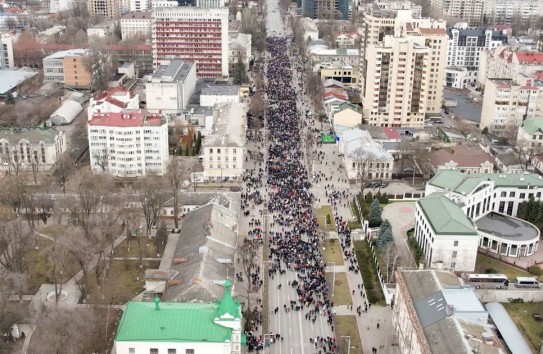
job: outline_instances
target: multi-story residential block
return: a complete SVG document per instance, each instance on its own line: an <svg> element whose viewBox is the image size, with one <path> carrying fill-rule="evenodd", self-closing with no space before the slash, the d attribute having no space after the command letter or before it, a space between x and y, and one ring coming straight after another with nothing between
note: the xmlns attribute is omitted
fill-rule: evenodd
<svg viewBox="0 0 543 354"><path fill-rule="evenodd" d="M72 1L68 0L50 0L49 3L49 12L52 13L56 13L54 14L64 11L69 10L72 5Z"/></svg>
<svg viewBox="0 0 543 354"><path fill-rule="evenodd" d="M517 140L517 147L523 150L528 151L532 151L540 153L543 153L543 118L526 119L518 129Z"/></svg>
<svg viewBox="0 0 543 354"><path fill-rule="evenodd" d="M164 65L159 66L157 70L150 76L149 80L145 85L147 109L152 112L176 113L186 108L196 85L196 64L192 61L186 61L179 59L174 59Z"/></svg>
<svg viewBox="0 0 543 354"><path fill-rule="evenodd" d="M507 257L523 257L533 255L538 250L540 232L537 227L516 217L520 205L532 198L540 202L542 196L543 178L534 174L517 174L487 173L467 175L454 170L441 170L426 184L425 197L416 202L415 236L424 253L426 265L432 268L445 268L457 271L473 271L478 248Z"/></svg>
<svg viewBox="0 0 543 354"><path fill-rule="evenodd" d="M58 83L70 88L87 89L91 88L92 76L88 68L87 59L88 52L84 49L74 49L54 53L44 58L43 61L44 81L49 81Z"/></svg>
<svg viewBox="0 0 543 354"><path fill-rule="evenodd" d="M137 110L139 107L139 95L129 90L122 86L117 86L108 89L91 98L90 98L87 110L88 120L92 118L95 113L121 112L123 110Z"/></svg>
<svg viewBox="0 0 543 354"><path fill-rule="evenodd" d="M394 0L390 1L384 0L380 0L373 2L372 6L376 6L378 8L383 11L387 11L394 12L398 10L411 10L412 17L417 19L422 17L421 12L422 14L422 6L418 5L411 1L407 0L408 1L402 0Z"/></svg>
<svg viewBox="0 0 543 354"><path fill-rule="evenodd" d="M501 46L492 50L480 52L480 64L477 80L477 85L484 89L487 79L509 79L518 80L520 75L525 75L530 76L536 72L543 70L543 52L537 52L521 50L517 51L505 46Z"/></svg>
<svg viewBox="0 0 543 354"><path fill-rule="evenodd" d="M14 63L13 44L13 37L9 34L0 34L0 42L2 46L0 50L0 68L3 69L15 67Z"/></svg>
<svg viewBox="0 0 543 354"><path fill-rule="evenodd" d="M119 18L121 14L121 5L120 0L87 0L87 4L89 13L91 17L112 18Z"/></svg>
<svg viewBox="0 0 543 354"><path fill-rule="evenodd" d="M455 18L467 22L472 26L479 26L489 24L511 24L516 20L528 20L534 16L537 16L541 12L540 0L491 0L487 1L479 0L431 0L430 5L431 12L435 17L444 18Z"/></svg>
<svg viewBox="0 0 543 354"><path fill-rule="evenodd" d="M190 61L196 61L197 77L228 77L228 8L220 8L174 7L176 8L158 8L153 12L152 21L152 32L153 60L156 68L164 60L179 58Z"/></svg>
<svg viewBox="0 0 543 354"><path fill-rule="evenodd" d="M58 160L66 150L66 139L63 131L52 128L6 128L0 130L0 169L4 171L16 171L36 169L41 170L47 170L53 167Z"/></svg>
<svg viewBox="0 0 543 354"><path fill-rule="evenodd" d="M331 14L335 15L339 15L343 20L348 20L350 16L350 2L347 0L340 0L336 1L328 0L301 0L302 16L306 17L315 18L329 18Z"/></svg>
<svg viewBox="0 0 543 354"><path fill-rule="evenodd" d="M480 58L480 53L485 50L489 50L497 47L503 44L507 44L507 36L501 32L487 29L475 29L467 28L465 23L462 27L449 28L448 32L447 65L445 69L445 86L462 89L476 82L478 73Z"/></svg>
<svg viewBox="0 0 543 354"><path fill-rule="evenodd" d="M151 4L151 0L130 0L130 6L129 10L132 12L141 11L147 11L151 10L152 6Z"/></svg>
<svg viewBox="0 0 543 354"><path fill-rule="evenodd" d="M369 180L388 180L392 178L394 159L392 155L386 151L380 143L373 140L368 131L356 128L346 130L341 132L338 149L343 156L343 161L347 174L348 180L361 180L365 182Z"/></svg>
<svg viewBox="0 0 543 354"><path fill-rule="evenodd" d="M499 340L493 332L487 332L490 325L489 314L482 305L474 289L470 287L464 287L458 277L450 272L434 270L412 270L402 269L395 272L396 284L396 289L392 315L392 323L398 340L399 352L404 353L417 353L434 354L447 353L470 354L474 352L483 352L489 354L499 354L503 349L497 344ZM521 339L515 342L515 348L522 352L531 352L526 342ZM514 325L508 327L507 332L516 335L523 337ZM502 326L502 321L494 320L499 323L498 327Z"/></svg>
<svg viewBox="0 0 543 354"><path fill-rule="evenodd" d="M482 106L480 128L483 129L487 128L491 132L496 135L515 139L517 135L517 130L524 120L543 117L543 82L521 74L518 81L507 79L486 79L485 92Z"/></svg>
<svg viewBox="0 0 543 354"><path fill-rule="evenodd" d="M106 173L119 177L139 177L151 174L162 175L166 172L169 160L168 151L168 132L167 119L161 114L149 114L132 110L123 112L95 113L88 123L89 152L91 169L95 173Z"/></svg>
<svg viewBox="0 0 543 354"><path fill-rule="evenodd" d="M229 73L234 73L235 68L239 60L244 64L246 70L250 70L250 62L252 58L251 45L252 36L248 34L236 32L237 33L229 33L229 40L228 49L229 53L228 57L229 67Z"/></svg>
<svg viewBox="0 0 543 354"><path fill-rule="evenodd" d="M225 0L196 0L196 7L209 8L221 8L225 6Z"/></svg>
<svg viewBox="0 0 543 354"><path fill-rule="evenodd" d="M142 36L146 37L150 37L151 33L151 11L139 11L137 12L130 12L124 15L123 16L120 21L121 32L122 40L126 40L132 37Z"/></svg>
<svg viewBox="0 0 543 354"><path fill-rule="evenodd" d="M374 6L364 19L366 26L366 35L363 41L363 51L365 60L362 66L366 74L363 95L364 112L369 125L423 127L426 114L440 112L443 93L443 82L446 57L447 36L444 22L426 18L422 19L414 19L411 14L411 10L398 10L394 12L383 11Z"/></svg>
<svg viewBox="0 0 543 354"><path fill-rule="evenodd" d="M212 133L205 137L202 145L203 153L203 165L204 169L203 176L203 180L214 180L218 181L239 179L243 173L244 154L246 139L246 128L244 119L245 115L245 105L240 103L234 103L230 102L215 105L213 113L214 120Z"/></svg>

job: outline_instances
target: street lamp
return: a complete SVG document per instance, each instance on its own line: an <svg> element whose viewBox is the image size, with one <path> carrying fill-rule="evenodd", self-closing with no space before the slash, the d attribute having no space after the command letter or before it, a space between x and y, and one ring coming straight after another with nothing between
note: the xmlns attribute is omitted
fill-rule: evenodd
<svg viewBox="0 0 543 354"><path fill-rule="evenodd" d="M351 348L355 348L356 347L351 347L351 336L341 336L341 338L344 338L348 340L348 347L347 354L350 354L350 350Z"/></svg>

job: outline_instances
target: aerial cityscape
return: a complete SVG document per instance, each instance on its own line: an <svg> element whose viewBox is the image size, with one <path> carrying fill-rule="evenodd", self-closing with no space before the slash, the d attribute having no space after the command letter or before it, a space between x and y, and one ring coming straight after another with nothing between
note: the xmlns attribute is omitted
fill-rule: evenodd
<svg viewBox="0 0 543 354"><path fill-rule="evenodd" d="M394 354L543 353L543 248L539 248L543 219L543 0L336 0L11 0L0 4L0 354L111 354Z"/></svg>

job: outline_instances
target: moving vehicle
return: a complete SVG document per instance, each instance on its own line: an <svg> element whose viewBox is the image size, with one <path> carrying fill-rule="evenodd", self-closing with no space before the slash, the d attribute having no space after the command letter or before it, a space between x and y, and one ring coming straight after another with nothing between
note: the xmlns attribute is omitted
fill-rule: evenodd
<svg viewBox="0 0 543 354"><path fill-rule="evenodd" d="M481 288L504 289L509 286L509 281L507 277L503 274L465 274L464 277L465 283L471 285L477 289Z"/></svg>
<svg viewBox="0 0 543 354"><path fill-rule="evenodd" d="M533 277L517 277L515 283L515 287L522 288L539 288L540 286L540 282L539 284L538 280Z"/></svg>

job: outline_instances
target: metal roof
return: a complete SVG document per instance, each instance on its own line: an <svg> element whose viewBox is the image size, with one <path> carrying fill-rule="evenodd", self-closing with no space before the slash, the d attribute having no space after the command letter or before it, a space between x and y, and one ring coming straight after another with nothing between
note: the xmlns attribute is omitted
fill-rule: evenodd
<svg viewBox="0 0 543 354"><path fill-rule="evenodd" d="M34 76L38 73L37 71L21 70L22 69L17 70L9 69L2 69L0 72L0 95L6 94L9 90L10 91L26 80Z"/></svg>
<svg viewBox="0 0 543 354"><path fill-rule="evenodd" d="M532 353L530 347L501 303L493 302L485 305L485 306L493 321L499 331L512 354L521 354Z"/></svg>
<svg viewBox="0 0 543 354"><path fill-rule="evenodd" d="M540 232L534 225L524 220L501 214L495 212L491 212L475 221L475 223L480 231L511 241L521 241L538 240Z"/></svg>
<svg viewBox="0 0 543 354"><path fill-rule="evenodd" d="M425 215L431 225L433 230L437 235L444 234L449 234L471 236L479 237L479 236L473 224L467 217L459 206L446 197L444 193L433 193L418 200L417 204Z"/></svg>

